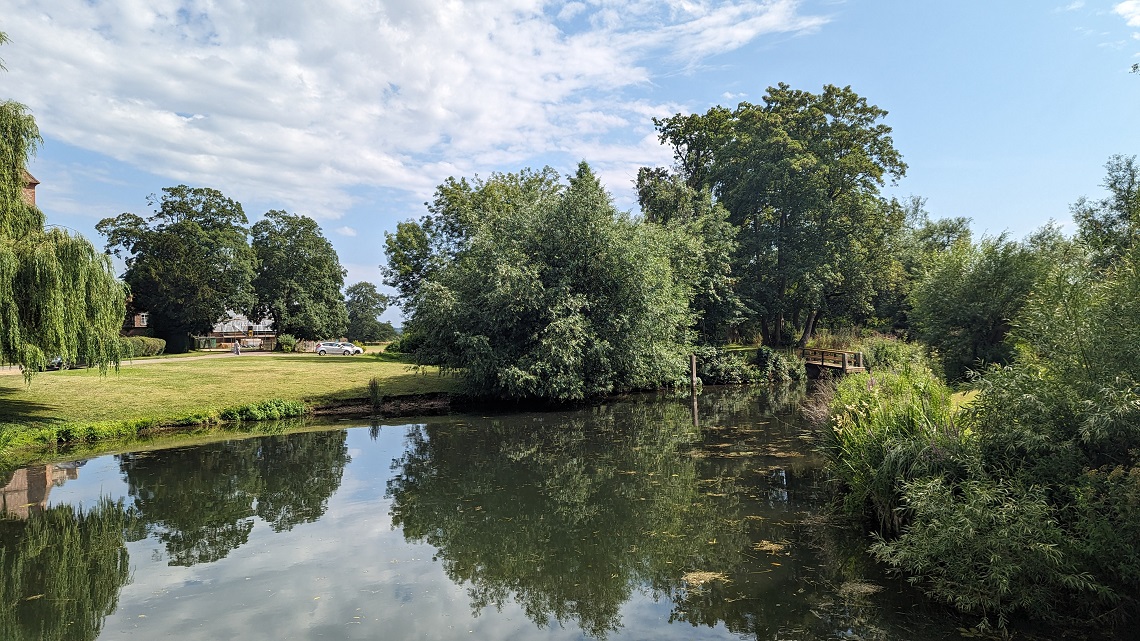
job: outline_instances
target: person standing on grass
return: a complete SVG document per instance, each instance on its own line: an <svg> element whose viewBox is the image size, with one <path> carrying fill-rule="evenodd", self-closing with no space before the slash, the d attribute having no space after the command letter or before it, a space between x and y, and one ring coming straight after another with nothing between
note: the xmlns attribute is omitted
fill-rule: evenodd
<svg viewBox="0 0 1140 641"><path fill-rule="evenodd" d="M233 350L234 354L240 356L241 352L240 345L240 340L235 340Z"/></svg>

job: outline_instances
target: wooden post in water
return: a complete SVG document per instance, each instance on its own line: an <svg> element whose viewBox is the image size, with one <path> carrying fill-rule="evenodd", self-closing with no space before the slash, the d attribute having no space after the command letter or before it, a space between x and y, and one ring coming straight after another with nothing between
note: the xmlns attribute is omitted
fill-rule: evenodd
<svg viewBox="0 0 1140 641"><path fill-rule="evenodd" d="M695 354L691 354L690 357L691 386L692 391L695 393L698 379L697 374L697 363Z"/></svg>
<svg viewBox="0 0 1140 641"><path fill-rule="evenodd" d="M691 388L692 412L693 423L694 427L699 427L699 420L697 400L697 374L696 355L691 353L690 358Z"/></svg>

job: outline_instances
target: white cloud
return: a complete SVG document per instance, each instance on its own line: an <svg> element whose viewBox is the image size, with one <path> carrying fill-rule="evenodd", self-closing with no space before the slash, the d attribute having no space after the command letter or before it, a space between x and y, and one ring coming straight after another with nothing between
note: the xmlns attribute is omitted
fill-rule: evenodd
<svg viewBox="0 0 1140 641"><path fill-rule="evenodd" d="M1126 0L1114 6L1113 11L1124 18L1129 26L1140 27L1140 0Z"/></svg>
<svg viewBox="0 0 1140 641"><path fill-rule="evenodd" d="M347 226L342 226L335 229L334 231L339 234L348 237L353 237L357 236L357 230L351 227Z"/></svg>
<svg viewBox="0 0 1140 641"><path fill-rule="evenodd" d="M178 181L219 187L239 200L279 199L287 208L333 219L354 204L348 190L357 185L394 188L425 195L446 176L522 165L543 154L558 153L621 165L643 163L661 154L641 144L651 127L645 114L672 114L672 105L648 105L630 95L654 79L649 65L671 60L673 73L772 33L803 33L818 29L826 18L800 15L795 0L691 0L570 3L552 17L541 0L507 0L492 3L384 0L368 3L312 3L294 0L265 4L218 0L153 0L149 2L93 3L82 0L6 0L4 29L13 41L5 50L11 96L30 105L45 135ZM589 27L570 29L567 20Z"/></svg>
<svg viewBox="0 0 1140 641"><path fill-rule="evenodd" d="M1061 10L1066 11L1076 11L1081 9L1085 6L1085 2L1081 0L1077 0L1061 8Z"/></svg>

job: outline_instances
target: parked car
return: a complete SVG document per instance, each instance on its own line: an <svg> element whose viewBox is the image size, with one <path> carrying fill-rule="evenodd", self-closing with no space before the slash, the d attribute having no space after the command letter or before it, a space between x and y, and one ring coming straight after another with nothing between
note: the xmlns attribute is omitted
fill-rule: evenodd
<svg viewBox="0 0 1140 641"><path fill-rule="evenodd" d="M319 356L327 353L348 355L363 354L363 349L349 342L335 342L330 341L318 343L315 349Z"/></svg>

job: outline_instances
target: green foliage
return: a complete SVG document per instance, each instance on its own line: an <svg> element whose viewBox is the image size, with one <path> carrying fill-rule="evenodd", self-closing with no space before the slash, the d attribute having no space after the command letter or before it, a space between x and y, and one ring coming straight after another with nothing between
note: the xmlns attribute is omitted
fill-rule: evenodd
<svg viewBox="0 0 1140 641"><path fill-rule="evenodd" d="M277 337L277 345L280 350L286 352L294 352L299 342L299 340L293 334L279 334Z"/></svg>
<svg viewBox="0 0 1140 641"><path fill-rule="evenodd" d="M587 165L583 162L566 187L535 179L536 174L500 175L474 190L455 189L436 199L439 211L459 210L460 232L451 237L455 255L422 283L410 305L409 334L422 341L415 351L418 362L456 370L473 394L517 398L582 399L624 390L653 388L682 379L691 315L688 307L690 290L674 278L666 240L658 226L637 223L619 214ZM482 209L467 211L467 204L474 203ZM440 193L455 186L445 183Z"/></svg>
<svg viewBox="0 0 1140 641"><path fill-rule="evenodd" d="M425 340L424 335L414 331L410 331L406 326L404 332L401 334L385 348L385 353L402 354L415 354L418 349L424 344Z"/></svg>
<svg viewBox="0 0 1140 641"><path fill-rule="evenodd" d="M371 410L375 414L380 407L383 401L383 395L380 383L380 381L374 377L369 380L368 388Z"/></svg>
<svg viewBox="0 0 1140 641"><path fill-rule="evenodd" d="M264 401L247 404L223 410L220 414L221 419L232 421L252 421L275 420L285 418L303 416L306 412L305 404L300 401L288 401L280 399L271 399Z"/></svg>
<svg viewBox="0 0 1140 641"><path fill-rule="evenodd" d="M98 366L102 372L118 364L118 336L124 313L125 292L122 285L114 276L109 258L98 252L86 239L57 228L45 229L43 212L23 200L27 161L42 141L34 119L23 104L4 100L0 105L0 361L19 364L28 382L35 373L45 368L50 358L59 355L67 366L81 362Z"/></svg>
<svg viewBox="0 0 1140 641"><path fill-rule="evenodd" d="M157 336L166 339L171 352L186 352L189 348L188 334L205 334L231 310L249 310L255 301L251 285L256 259L246 240L246 217L240 205L215 189L180 186L164 188L161 198L149 197L148 204L157 207L148 220L129 213L101 220L96 227L107 239L107 250L125 258L127 269L123 277L131 290L133 310L149 312L151 326Z"/></svg>
<svg viewBox="0 0 1140 641"><path fill-rule="evenodd" d="M706 385L730 385L761 382L767 380L758 368L744 359L740 354L724 349L712 347L696 347L693 352L697 357L697 374L702 383Z"/></svg>
<svg viewBox="0 0 1140 641"><path fill-rule="evenodd" d="M934 477L964 478L968 472L972 455L972 445L959 425L951 399L951 391L926 368L905 365L900 369L846 375L839 381L830 404L831 424L824 437L823 450L828 460L828 470L844 492L844 504L849 513L874 518L882 533L899 533L911 516L902 509L904 488L912 480Z"/></svg>
<svg viewBox="0 0 1140 641"><path fill-rule="evenodd" d="M662 142L671 145L687 181L695 188L709 187L731 214L730 221L740 229L735 275L740 284L738 292L768 345L783 345L785 320L794 319L803 332L801 343L808 339L820 314L839 309L869 311L878 278L887 273L888 239L902 224L905 216L898 204L882 200L878 193L887 178L898 179L907 169L891 140L889 127L879 122L887 113L846 88L827 85L819 95L781 85L768 88L762 104L741 103L734 112L718 106L701 115L680 115L655 121Z"/></svg>
<svg viewBox="0 0 1140 641"><path fill-rule="evenodd" d="M1140 239L1140 167L1135 156L1113 155L1106 164L1106 177L1103 186L1110 192L1105 198L1092 200L1082 197L1071 208L1072 217L1078 228L1078 238L1093 251L1097 267L1106 267L1137 246Z"/></svg>
<svg viewBox="0 0 1140 641"><path fill-rule="evenodd" d="M251 228L252 248L257 258L257 271L252 283L257 299L249 318L255 322L270 317L275 331L291 334L303 340L316 340L324 337L342 335L349 321L342 292L345 272L331 243L323 236L317 223L310 218L273 209Z"/></svg>
<svg viewBox="0 0 1140 641"><path fill-rule="evenodd" d="M766 346L760 346L756 352L753 363L757 369L762 380L781 383L792 382L801 382L807 379L806 367L803 360L792 354L775 350Z"/></svg>
<svg viewBox="0 0 1140 641"><path fill-rule="evenodd" d="M122 357L128 358L160 355L165 351L166 341L161 339L141 336L120 337L120 348Z"/></svg>
<svg viewBox="0 0 1140 641"><path fill-rule="evenodd" d="M867 367L876 370L885 369L889 370L926 368L930 366L924 345L916 342L908 342L897 338L876 334L860 339L856 348L863 353L865 361Z"/></svg>
<svg viewBox="0 0 1140 641"><path fill-rule="evenodd" d="M1058 592L1096 593L1105 591L1086 573L1082 573L1074 559L1064 553L1068 539L1059 524L1042 488L985 479L971 479L953 485L942 478L928 478L910 483L906 488L906 506L914 516L905 536L891 542L881 539L871 548L880 559L897 568L904 568L930 595L965 612L997 617L998 627L1005 627L1007 615L1018 610L1038 620L1058 620L1055 598Z"/></svg>
<svg viewBox="0 0 1140 641"><path fill-rule="evenodd" d="M671 254L675 278L690 285L693 293L691 305L698 342L708 344L724 343L742 321L744 309L736 292L737 281L732 274L732 260L738 245L736 241L738 230L728 220L729 212L713 200L709 189L698 191L687 185L681 176L663 170L643 168L638 172L637 185L642 213L646 221L663 226L672 245Z"/></svg>
<svg viewBox="0 0 1140 641"><path fill-rule="evenodd" d="M1012 357L1012 349L1005 339L1034 285L1041 276L1045 265L1051 258L1048 253L1035 251L1031 244L1010 241L1004 235L994 238L985 238L977 245L959 241L949 251L933 255L925 274L914 286L910 295L911 319L919 337L936 351L947 378L952 381L964 380L968 371L981 371L988 364L1008 364Z"/></svg>
<svg viewBox="0 0 1140 641"><path fill-rule="evenodd" d="M345 302L348 316L347 337L354 341L377 342L393 340L396 336L395 330L390 323L382 322L378 319L385 311L390 301L388 297L379 293L374 284L367 282L359 282L347 287Z"/></svg>

